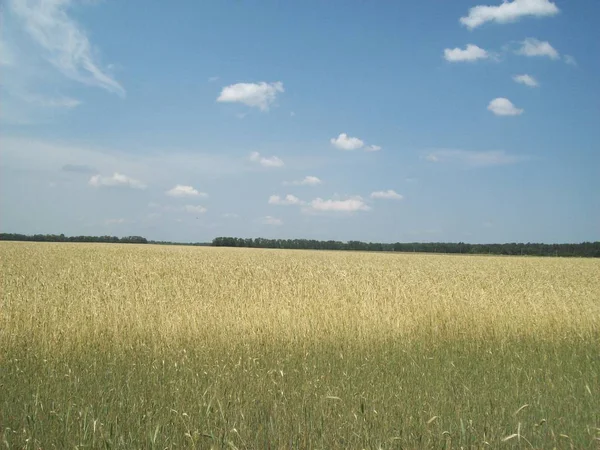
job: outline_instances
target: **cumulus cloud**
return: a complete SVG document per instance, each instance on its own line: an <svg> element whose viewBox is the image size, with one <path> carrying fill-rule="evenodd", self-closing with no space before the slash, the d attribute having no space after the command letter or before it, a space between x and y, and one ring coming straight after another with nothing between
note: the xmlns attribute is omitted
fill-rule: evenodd
<svg viewBox="0 0 600 450"><path fill-rule="evenodd" d="M370 152L376 152L381 150L382 148L381 146L375 145L367 145L369 146L365 147L365 151Z"/></svg>
<svg viewBox="0 0 600 450"><path fill-rule="evenodd" d="M503 24L515 21L522 17L530 16L539 17L553 16L559 13L559 10L555 3L548 0L516 0L510 1L504 0L500 5L496 6L479 5L469 9L468 15L460 18L460 22L468 28L471 29L477 28L487 22L495 22Z"/></svg>
<svg viewBox="0 0 600 450"><path fill-rule="evenodd" d="M472 62L481 59L486 59L490 56L487 51L473 44L468 44L465 49L456 48L452 49L448 48L444 50L444 57L447 61L452 62Z"/></svg>
<svg viewBox="0 0 600 450"><path fill-rule="evenodd" d="M323 182L318 177L314 176L307 176L301 180L289 182L285 182L282 184L286 185L305 186L315 186L320 184Z"/></svg>
<svg viewBox="0 0 600 450"><path fill-rule="evenodd" d="M300 205L304 203L304 202L294 195L288 194L283 198L278 195L270 195L268 202L269 204L286 206L291 205Z"/></svg>
<svg viewBox="0 0 600 450"><path fill-rule="evenodd" d="M108 91L124 96L126 91L106 70L101 68L97 60L97 50L93 48L83 28L67 14L67 9L71 2L67 0L13 0L9 2L13 12L21 19L24 28L31 37L43 50L48 61L67 77L81 83L102 88Z"/></svg>
<svg viewBox="0 0 600 450"><path fill-rule="evenodd" d="M556 60L560 58L559 52L555 49L552 46L549 42L545 41L541 41L537 39L533 38L527 38L521 42L521 47L517 49L516 54L532 57L537 56L545 56L550 58Z"/></svg>
<svg viewBox="0 0 600 450"><path fill-rule="evenodd" d="M145 189L147 186L140 181L129 177L119 173L115 172L112 176L102 176L99 174L92 176L89 181L89 185L96 187L125 187L137 189Z"/></svg>
<svg viewBox="0 0 600 450"><path fill-rule="evenodd" d="M250 161L258 163L264 167L274 168L275 167L280 167L284 166L284 162L276 156L269 157L265 157L261 156L259 152L252 152L249 157Z"/></svg>
<svg viewBox="0 0 600 450"><path fill-rule="evenodd" d="M275 101L278 94L284 92L283 83L279 81L271 83L264 82L254 83L239 83L227 86L223 88L217 100L218 102L241 103L251 107L256 107L263 111L268 111L270 107Z"/></svg>
<svg viewBox="0 0 600 450"><path fill-rule="evenodd" d="M393 190L389 189L391 190L383 191L377 191L370 193L370 197L374 199L383 199L398 200L402 200L404 197Z"/></svg>
<svg viewBox="0 0 600 450"><path fill-rule="evenodd" d="M523 84L530 87L538 87L539 85L536 79L533 77L527 74L523 74L521 75L517 75L513 76L513 80L518 83Z"/></svg>
<svg viewBox="0 0 600 450"><path fill-rule="evenodd" d="M517 108L509 99L505 98L495 98L488 105L487 109L496 115L501 116L514 116L521 115L524 111L524 109Z"/></svg>
<svg viewBox="0 0 600 450"><path fill-rule="evenodd" d="M428 153L425 157L426 160L433 163L454 163L470 167L484 167L505 165L514 164L527 159L527 157L508 154L504 151L472 151L452 149L440 149Z"/></svg>
<svg viewBox="0 0 600 450"><path fill-rule="evenodd" d="M360 196L355 196L344 200L334 199L327 199L317 198L311 201L308 208L304 211L321 212L342 212L347 213L359 211L367 211L371 209Z"/></svg>
<svg viewBox="0 0 600 450"><path fill-rule="evenodd" d="M199 192L198 190L191 186L183 185L177 185L170 189L171 190L166 191L166 195L173 197L207 197L206 193Z"/></svg>
<svg viewBox="0 0 600 450"><path fill-rule="evenodd" d="M346 133L342 133L336 138L330 139L331 144L340 150L344 150L348 151L360 149L364 146L364 142L360 139L356 137L349 137Z"/></svg>
<svg viewBox="0 0 600 450"><path fill-rule="evenodd" d="M283 225L283 221L281 219L270 216L266 216L262 218L261 217L260 221L262 224L274 226L279 226Z"/></svg>
<svg viewBox="0 0 600 450"><path fill-rule="evenodd" d="M202 214L208 211L207 210L206 208L200 205L185 205L183 208L184 211L188 213L198 214Z"/></svg>

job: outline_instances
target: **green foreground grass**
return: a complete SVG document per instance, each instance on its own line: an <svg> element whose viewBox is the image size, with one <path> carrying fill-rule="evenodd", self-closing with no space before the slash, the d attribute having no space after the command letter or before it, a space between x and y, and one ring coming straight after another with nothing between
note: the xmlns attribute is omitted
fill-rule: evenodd
<svg viewBox="0 0 600 450"><path fill-rule="evenodd" d="M596 448L600 442L600 395L599 266L597 262L509 258L377 255L249 250L188 249L48 244L1 244L2 292L0 315L0 425L5 448L299 448Z"/></svg>

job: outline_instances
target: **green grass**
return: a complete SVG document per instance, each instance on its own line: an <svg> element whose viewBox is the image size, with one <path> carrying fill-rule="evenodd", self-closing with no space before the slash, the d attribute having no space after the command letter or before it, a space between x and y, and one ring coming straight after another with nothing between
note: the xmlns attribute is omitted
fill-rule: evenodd
<svg viewBox="0 0 600 450"><path fill-rule="evenodd" d="M600 442L600 354L598 261L432 256L138 247L104 245L2 244L0 248L2 279L0 319L0 420L3 445L9 448L299 448L596 448Z"/></svg>

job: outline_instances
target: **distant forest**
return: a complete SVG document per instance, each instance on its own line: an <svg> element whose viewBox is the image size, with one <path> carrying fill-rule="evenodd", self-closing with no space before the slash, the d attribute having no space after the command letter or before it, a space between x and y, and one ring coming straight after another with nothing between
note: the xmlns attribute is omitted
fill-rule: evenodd
<svg viewBox="0 0 600 450"><path fill-rule="evenodd" d="M69 237L62 234L58 235L54 234L46 234L26 235L14 233L0 233L0 240L13 241L55 242L88 242L111 243L126 243L145 244L150 242L146 238L139 236L129 236L120 238L115 236L73 236Z"/></svg>
<svg viewBox="0 0 600 450"><path fill-rule="evenodd" d="M600 242L586 242L578 244L557 244L523 243L488 244L448 243L369 243L358 241L351 241L345 242L329 240L325 241L302 239L248 239L228 237L217 237L212 242L212 246L265 248L298 249L333 250L363 251L406 252L470 254L519 255L544 256L593 257L600 257Z"/></svg>
<svg viewBox="0 0 600 450"><path fill-rule="evenodd" d="M117 237L113 236L71 236L48 234L27 235L12 233L0 233L0 241L72 242L124 243L141 244L203 246L263 248L298 249L386 252L409 252L432 253L465 254L519 255L540 256L581 257L600 257L600 241L575 244L510 243L498 244L439 243L369 243L358 241L350 241L346 242L329 240L325 241L302 239L280 239L217 237L210 243L187 243L160 241L152 241L140 236Z"/></svg>

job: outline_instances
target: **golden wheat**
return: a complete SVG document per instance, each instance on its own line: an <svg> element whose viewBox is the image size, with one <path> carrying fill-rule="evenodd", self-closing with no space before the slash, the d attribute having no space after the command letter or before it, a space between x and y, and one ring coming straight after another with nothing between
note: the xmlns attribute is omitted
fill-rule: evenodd
<svg viewBox="0 0 600 450"><path fill-rule="evenodd" d="M527 394L479 392L502 405L499 417L523 416L544 405L531 396L544 386L543 376L522 359L531 358L555 372L565 353L581 368L581 399L592 401L600 392L594 387L599 375L589 349L598 349L600 317L600 261L587 259L391 254L177 247L134 245L1 243L0 363L35 378L41 361L50 361L49 375L66 364L89 384L100 365L113 365L141 385L139 406L115 374L97 382L99 391L112 389L134 404L117 406L113 397L79 405L79 414L92 406L103 428L101 441L52 434L40 431L39 445L106 443L112 411L151 414L147 401L158 409L175 407L180 395L202 395L199 389L220 391L206 409L227 401L216 424L206 417L182 420L189 429L180 436L165 438L168 428L150 426L148 435L123 429L125 446L151 446L149 442L200 444L208 446L271 447L338 447L401 443L415 447L420 432L423 446L448 441L450 424L459 428L460 442L477 446L494 438L497 443L512 431L497 424L492 433L467 422L477 418L459 412L467 408L453 390L458 388L466 399L471 396L462 386L480 382L488 389L499 389L509 380L532 384ZM5 442L15 442L27 416L17 404L34 395L34 386L13 371L3 379L18 393L2 404L0 420L9 430L4 433ZM395 396L406 381L423 390L404 400L414 410L414 417L395 418L412 432L396 437L390 415L401 414L383 400ZM361 395L382 402L368 411L376 425L372 430L363 423L353 439L351 423L360 411L366 417ZM47 402L66 402L67 389L53 393L49 379L37 382L38 395L45 392ZM361 384L348 374L369 369L383 373L370 376L371 394L357 392ZM579 432L580 442L588 442L583 428L597 426L587 414L577 429L578 418L558 431ZM491 383L488 370L503 370L495 358L504 358L508 372ZM329 431L294 427L308 411L314 415L307 427L324 427ZM560 370L552 380L564 389L575 381L563 378ZM260 404L264 396L276 398L277 412ZM475 373L451 380L461 364ZM205 382L184 387L202 373L211 374ZM158 370L166 363L175 364L168 376ZM539 434L537 442L544 444L551 434ZM229 437L215 441L215 429ZM436 394L422 384L428 377ZM68 371L60 383L73 382ZM532 417L531 428L544 418ZM121 358L138 361L130 367ZM233 416L232 401L240 404ZM260 426L262 431L252 434L252 427ZM481 364L467 358L487 359ZM305 405L291 405L292 398Z"/></svg>

